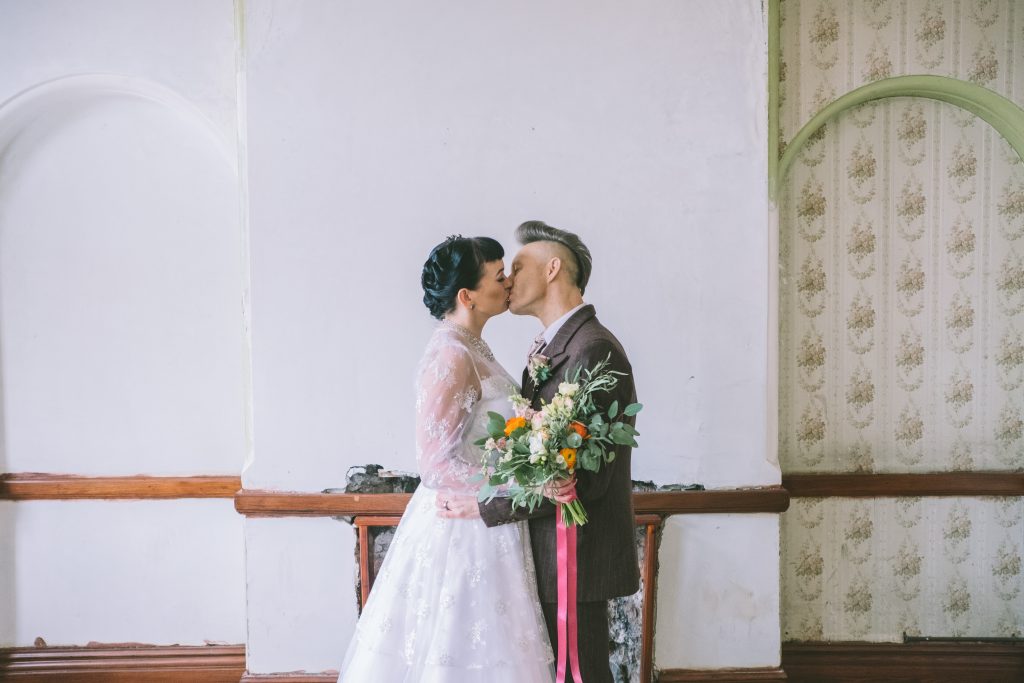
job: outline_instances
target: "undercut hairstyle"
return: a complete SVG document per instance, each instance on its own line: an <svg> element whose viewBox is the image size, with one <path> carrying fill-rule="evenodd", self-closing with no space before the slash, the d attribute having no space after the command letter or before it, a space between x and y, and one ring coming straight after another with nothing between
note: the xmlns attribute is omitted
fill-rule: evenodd
<svg viewBox="0 0 1024 683"><path fill-rule="evenodd" d="M504 258L504 250L500 243L489 237L464 238L460 235L453 235L432 249L423 267L421 278L423 301L433 317L440 319L455 309L456 298L460 289L476 290L483 277L486 263Z"/></svg>
<svg viewBox="0 0 1024 683"><path fill-rule="evenodd" d="M565 248L573 258L574 262L566 264L574 282L583 295L592 273L592 257L590 251L577 234L553 227L541 221L528 221L521 224L516 231L516 240L523 245L543 241L554 242Z"/></svg>

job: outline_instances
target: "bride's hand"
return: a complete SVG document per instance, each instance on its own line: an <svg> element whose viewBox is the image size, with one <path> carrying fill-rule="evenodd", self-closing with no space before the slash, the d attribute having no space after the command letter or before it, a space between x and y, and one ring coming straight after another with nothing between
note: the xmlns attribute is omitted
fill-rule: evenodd
<svg viewBox="0 0 1024 683"><path fill-rule="evenodd" d="M544 496L559 503L569 503L577 497L575 491L576 480L574 476L568 479L557 479L545 484L543 491Z"/></svg>
<svg viewBox="0 0 1024 683"><path fill-rule="evenodd" d="M436 495L435 501L438 515L444 518L457 518L461 519L476 518L480 518L480 513L476 497L467 495L463 495L440 492Z"/></svg>

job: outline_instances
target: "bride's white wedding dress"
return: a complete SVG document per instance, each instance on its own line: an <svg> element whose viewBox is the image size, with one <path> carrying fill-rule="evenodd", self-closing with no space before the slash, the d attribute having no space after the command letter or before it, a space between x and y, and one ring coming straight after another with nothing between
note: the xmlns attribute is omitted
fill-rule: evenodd
<svg viewBox="0 0 1024 683"><path fill-rule="evenodd" d="M475 495L479 485L470 481L479 471L481 451L473 442L486 435L487 411L510 414L509 395L518 391L517 385L491 354L485 343L461 327L443 322L434 332L417 372L417 458L422 480L402 518L367 601L346 654L339 679L340 683L549 683L554 680L553 657L538 600L527 523L487 528L480 519L445 519L437 516L435 498L438 491Z"/></svg>

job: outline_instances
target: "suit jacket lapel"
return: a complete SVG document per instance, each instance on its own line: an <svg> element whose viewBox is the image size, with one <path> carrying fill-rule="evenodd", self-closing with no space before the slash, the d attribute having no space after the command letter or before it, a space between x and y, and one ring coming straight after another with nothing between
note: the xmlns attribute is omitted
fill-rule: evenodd
<svg viewBox="0 0 1024 683"><path fill-rule="evenodd" d="M554 381L558 382L563 373L559 366L567 359L566 348L569 342L586 322L595 317L596 313L594 305L585 305L565 322L555 335L551 342L541 350L541 354L548 358L551 373L547 381L534 386L531 380L532 391L528 394L523 391L534 402L542 387L549 382Z"/></svg>
<svg viewBox="0 0 1024 683"><path fill-rule="evenodd" d="M530 377L528 367L523 369L521 387L522 385L522 395L526 398L533 400L536 389L531 378Z"/></svg>

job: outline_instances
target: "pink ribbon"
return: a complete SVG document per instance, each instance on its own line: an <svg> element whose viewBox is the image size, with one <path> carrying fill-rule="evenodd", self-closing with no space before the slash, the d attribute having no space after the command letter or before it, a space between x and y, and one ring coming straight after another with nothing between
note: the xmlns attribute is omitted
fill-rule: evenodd
<svg viewBox="0 0 1024 683"><path fill-rule="evenodd" d="M558 644L556 683L566 683L566 660L568 659L574 680L578 683L584 683L579 667L578 646L577 579L576 551L577 547L577 529L575 524L566 525L562 513L561 505L556 504L556 527L558 574L558 597L557 610Z"/></svg>

